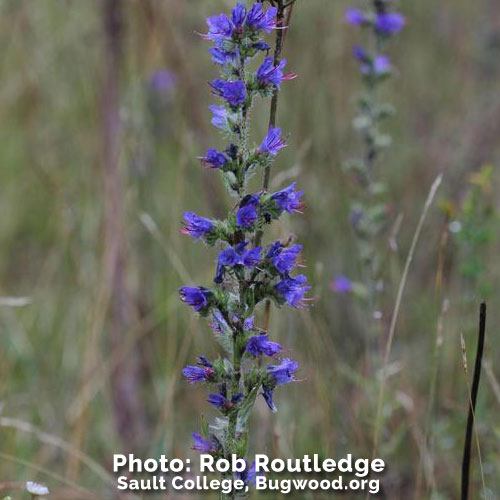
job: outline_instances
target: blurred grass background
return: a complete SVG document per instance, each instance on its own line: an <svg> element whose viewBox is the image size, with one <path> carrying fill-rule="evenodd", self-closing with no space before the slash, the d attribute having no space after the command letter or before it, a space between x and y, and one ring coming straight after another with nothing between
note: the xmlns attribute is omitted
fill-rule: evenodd
<svg viewBox="0 0 500 500"><path fill-rule="evenodd" d="M184 284L210 284L216 253L178 234L183 211L191 210L210 217L222 216L231 205L215 173L201 169L196 157L222 140L210 125L207 106L212 100L206 82L216 75L200 36L206 16L230 8L232 2L215 0L122 0L121 18L111 19L111 36L106 37L106 2L65 0L1 0L0 5L0 296L30 298L25 307L0 306L0 485L35 478L50 485L54 498L109 498L115 494L98 465L109 470L113 453L135 449L143 455L190 456L190 433L199 430L201 413L211 416L204 388L189 388L178 371L200 353L214 355L217 348L204 321L195 318L178 300L177 288ZM445 180L425 225L410 272L395 337L383 413L384 426L378 453L387 462L383 499L457 499L468 397L459 338L464 334L472 367L480 290L487 290L490 312L486 355L489 365L482 382L476 415L488 498L500 498L499 345L496 339L499 264L498 223L478 256L484 267L478 282L463 277L464 246L448 230L470 188L469 176L487 163L495 167L485 194L496 211L500 144L500 9L495 0L400 3L410 23L390 49L399 73L385 88L383 97L397 106L398 114L387 123L395 142L381 163L379 172L388 181L393 212L405 216L387 272L397 285L406 255L431 182L442 171ZM279 413L273 417L260 399L253 420L252 451L285 457L316 453L326 456L370 456L378 391L377 380L396 288L388 289L381 336L367 334L362 308L353 296L335 296L329 284L338 273L359 280L362 274L348 220L352 183L340 167L358 146L350 125L360 82L350 51L360 34L342 22L347 1L298 0L284 50L290 69L300 75L281 92L278 123L291 135L290 145L275 164L273 189L295 177L306 194L306 211L275 228L275 236L296 233L305 247L306 272L314 285L315 304L310 310L271 313L271 336L286 343L292 356L301 362L301 382L278 392ZM265 130L267 111L262 107L253 111L256 141ZM472 498L479 498L480 477L475 456ZM429 414L431 380L436 380L436 400ZM94 469L81 461L80 451L92 458ZM436 334L441 342L434 359ZM27 496L14 489L13 499Z"/></svg>

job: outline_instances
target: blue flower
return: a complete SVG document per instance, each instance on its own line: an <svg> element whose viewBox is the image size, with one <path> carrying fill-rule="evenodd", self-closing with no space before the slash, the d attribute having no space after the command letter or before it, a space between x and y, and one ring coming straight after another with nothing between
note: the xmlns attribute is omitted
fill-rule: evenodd
<svg viewBox="0 0 500 500"><path fill-rule="evenodd" d="M258 219L257 210L254 205L248 205L239 209L237 213L237 225L240 227L248 228L252 226Z"/></svg>
<svg viewBox="0 0 500 500"><path fill-rule="evenodd" d="M217 64L223 66L235 60L237 56L236 52L230 51L225 50L219 47L213 47L209 49L209 52L212 56L212 61Z"/></svg>
<svg viewBox="0 0 500 500"><path fill-rule="evenodd" d="M379 55L375 56L373 63L373 68L374 72L378 75L382 75L390 73L392 69L390 58L386 55Z"/></svg>
<svg viewBox="0 0 500 500"><path fill-rule="evenodd" d="M210 393L208 397L207 401L214 406L218 408L222 408L226 405L227 401L225 397L219 394Z"/></svg>
<svg viewBox="0 0 500 500"><path fill-rule="evenodd" d="M213 294L209 289L202 287L182 287L180 290L181 300L194 308L198 312L203 310L207 308L210 300Z"/></svg>
<svg viewBox="0 0 500 500"><path fill-rule="evenodd" d="M185 212L183 216L184 220L183 222L184 228L180 231L184 234L190 235L195 238L199 238L207 236L214 228L214 224L208 218L201 217L196 214L192 212Z"/></svg>
<svg viewBox="0 0 500 500"><path fill-rule="evenodd" d="M243 327L244 331L249 331L253 329L254 321L254 317L252 316L250 317L245 319L244 322Z"/></svg>
<svg viewBox="0 0 500 500"><path fill-rule="evenodd" d="M281 128L276 128L271 126L258 151L261 153L265 153L272 156L276 156L280 150L286 146L285 141L281 137L282 132Z"/></svg>
<svg viewBox="0 0 500 500"><path fill-rule="evenodd" d="M403 28L405 24L405 17L400 13L380 13L376 15L375 24L375 29L381 33L388 35L393 35L399 33Z"/></svg>
<svg viewBox="0 0 500 500"><path fill-rule="evenodd" d="M237 107L241 104L245 102L246 98L246 91L245 84L242 80L230 81L216 79L210 84L213 89L215 94L218 95L227 101L229 105L233 107Z"/></svg>
<svg viewBox="0 0 500 500"><path fill-rule="evenodd" d="M271 259L278 255L282 250L282 246L281 241L277 240L269 247L267 253L266 252L266 257L267 259Z"/></svg>
<svg viewBox="0 0 500 500"><path fill-rule="evenodd" d="M212 381L215 373L212 367L202 367L190 365L185 367L182 371L182 373L190 384L198 383L199 382Z"/></svg>
<svg viewBox="0 0 500 500"><path fill-rule="evenodd" d="M159 69L153 73L150 77L149 81L149 85L156 91L162 93L167 93L172 91L175 87L177 80L175 73L167 69Z"/></svg>
<svg viewBox="0 0 500 500"><path fill-rule="evenodd" d="M353 49L354 58L360 62L360 69L362 73L367 75L374 74L378 76L386 74L391 72L391 63L389 57L381 54L377 55L373 58L362 48L356 45Z"/></svg>
<svg viewBox="0 0 500 500"><path fill-rule="evenodd" d="M304 296L311 288L310 286L306 286L307 279L304 275L300 275L294 278L290 277L287 277L283 279L275 285L275 289L284 301L294 307L299 307L303 306Z"/></svg>
<svg viewBox="0 0 500 500"><path fill-rule="evenodd" d="M226 108L223 106L211 105L208 110L212 111L213 115L211 122L214 126L223 130L229 130L229 125L228 116Z"/></svg>
<svg viewBox="0 0 500 500"><path fill-rule="evenodd" d="M340 294L348 293L352 291L353 285L352 281L346 277L344 276L338 276L333 280L332 287L333 291Z"/></svg>
<svg viewBox="0 0 500 500"><path fill-rule="evenodd" d="M230 402L226 399L226 391L224 390L224 394L217 394L213 393L209 394L207 401L214 406L222 410L229 410L233 408L243 398L243 394L239 393L232 397Z"/></svg>
<svg viewBox="0 0 500 500"><path fill-rule="evenodd" d="M287 275L297 264L297 259L302 249L302 245L293 245L292 247L285 249L276 255L272 260L273 264L278 272L283 275Z"/></svg>
<svg viewBox="0 0 500 500"><path fill-rule="evenodd" d="M273 397L273 389L266 386L263 386L263 390L262 395L264 398L268 406L273 413L277 413L277 408L274 402Z"/></svg>
<svg viewBox="0 0 500 500"><path fill-rule="evenodd" d="M261 256L262 248L260 247L255 247L245 252L242 257L242 262L245 267L253 268L254 267L261 261Z"/></svg>
<svg viewBox="0 0 500 500"><path fill-rule="evenodd" d="M220 252L219 257L219 262L221 265L228 266L232 267L239 263L240 259L240 257L233 248L229 248Z"/></svg>
<svg viewBox="0 0 500 500"><path fill-rule="evenodd" d="M241 472L236 472L236 477L241 480L246 484L244 485L249 485L255 482L256 473L256 469L255 462L252 462L252 464L249 468L247 463L246 465L246 469Z"/></svg>
<svg viewBox="0 0 500 500"><path fill-rule="evenodd" d="M284 358L280 365L267 365L267 372L274 385L277 386L287 384L296 380L294 376L295 373L298 369L299 365L297 361L292 360L288 358Z"/></svg>
<svg viewBox="0 0 500 500"><path fill-rule="evenodd" d="M212 368L213 365L212 364L204 355L198 357L198 364L201 366Z"/></svg>
<svg viewBox="0 0 500 500"><path fill-rule="evenodd" d="M274 63L273 58L267 57L258 69L256 75L256 77L260 85L265 86L273 85L279 88L283 80L288 78L284 77L283 70L287 62L284 58L279 64L275 66Z"/></svg>
<svg viewBox="0 0 500 500"><path fill-rule="evenodd" d="M367 22L365 15L361 10L351 8L346 10L345 14L345 18L347 22L353 25L361 25Z"/></svg>
<svg viewBox="0 0 500 500"><path fill-rule="evenodd" d="M194 442L192 448L192 449L201 453L206 453L204 454L212 453L216 453L220 448L220 444L215 436L211 436L208 439L203 437L197 433L193 433L192 436Z"/></svg>
<svg viewBox="0 0 500 500"><path fill-rule="evenodd" d="M247 242L242 242L234 248L229 248L222 251L219 254L218 264L216 274L214 281L217 283L222 283L224 276L226 267L233 267L237 265L242 265L249 268L255 267L260 261L262 248L260 247L256 247L246 251Z"/></svg>
<svg viewBox="0 0 500 500"><path fill-rule="evenodd" d="M277 409L273 399L273 392L276 387L282 385L287 384L296 380L297 379L293 376L298 369L298 363L288 358L284 358L280 365L268 365L267 368L268 380L265 381L263 385L263 392L262 394L265 400L272 412L276 412Z"/></svg>
<svg viewBox="0 0 500 500"><path fill-rule="evenodd" d="M258 219L258 214L257 210L259 205L259 195L250 195L245 197L240 204L240 208L237 213L237 223L238 227L248 228L253 226Z"/></svg>
<svg viewBox="0 0 500 500"><path fill-rule="evenodd" d="M252 44L252 48L256 50L267 51L271 50L271 46L267 43L262 41L261 42L257 42Z"/></svg>
<svg viewBox="0 0 500 500"><path fill-rule="evenodd" d="M233 24L229 18L226 14L220 14L207 18L208 33L203 37L214 42L219 45L222 45L224 42L232 37L234 28Z"/></svg>
<svg viewBox="0 0 500 500"><path fill-rule="evenodd" d="M290 213L294 211L298 211L302 206L300 199L303 194L303 191L295 191L296 183L294 181L291 185L284 189L275 193L271 197L271 199L274 200L278 207L279 208Z"/></svg>
<svg viewBox="0 0 500 500"><path fill-rule="evenodd" d="M263 4L259 2L252 5L252 6L248 12L246 19L246 25L250 28L264 30L267 34L273 29L277 28L277 8L273 7L268 8L266 12L263 8Z"/></svg>
<svg viewBox="0 0 500 500"><path fill-rule="evenodd" d="M282 350L282 346L276 342L268 341L268 335L258 335L250 338L247 343L246 347L246 351L256 357L262 354L264 354L270 357L274 356L277 353Z"/></svg>
<svg viewBox="0 0 500 500"><path fill-rule="evenodd" d="M234 26L238 29L242 27L246 17L246 9L245 5L241 3L237 3L235 7L233 8L232 12L232 16L231 18Z"/></svg>
<svg viewBox="0 0 500 500"><path fill-rule="evenodd" d="M200 158L203 165L212 168L220 168L224 166L228 163L228 159L224 154L220 152L215 149L210 148L206 152L205 156Z"/></svg>

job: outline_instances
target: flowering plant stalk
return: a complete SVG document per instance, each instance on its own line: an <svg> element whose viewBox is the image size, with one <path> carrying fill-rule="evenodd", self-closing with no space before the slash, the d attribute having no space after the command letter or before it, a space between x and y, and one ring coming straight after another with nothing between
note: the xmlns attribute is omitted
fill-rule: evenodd
<svg viewBox="0 0 500 500"><path fill-rule="evenodd" d="M248 8L239 2L229 15L221 14L207 18L208 31L203 37L215 45L209 49L213 62L220 68L220 77L210 83L214 95L220 99L220 104L210 106L213 125L222 131L228 143L224 150L208 149L200 159L203 166L218 171L230 195L236 199L235 206L223 221L199 216L192 212L185 212L183 232L219 250L213 286L181 287L180 297L201 316L208 318L216 339L225 351L223 356L213 360L201 355L196 365L184 367L183 373L189 383L206 383L212 390L207 401L220 412L213 425L204 425L201 434L193 434L193 449L219 457L230 458L232 454L245 459L248 442L248 419L257 397L260 393L272 412L277 411L273 396L276 388L295 380L298 363L288 358L278 358L283 349L279 343L269 340L268 333L254 325L255 309L264 301L271 300L278 306L303 307L308 289L305 275L291 276L299 261L302 246L278 240L264 247L260 246L260 236L270 224L285 214L300 211L303 192L296 189L295 183L277 192L247 193L247 182L252 174L268 169L279 152L286 145L281 129L271 126L257 147L251 143L249 113L256 98L271 99L279 90L283 82L292 79L295 75L285 73L286 60L276 60L269 56L270 47L264 40L264 36L274 30L282 29L277 20L278 9L272 5L266 9L259 1ZM248 465L241 477L248 485L255 475L252 467ZM256 58L262 59L256 71L250 70L249 63ZM266 365L261 358L270 358L275 363ZM226 498L235 498L239 493L233 492Z"/></svg>
<svg viewBox="0 0 500 500"><path fill-rule="evenodd" d="M375 297L379 291L383 289L382 275L383 265L382 259L377 249L377 240L387 225L388 211L385 200L386 186L376 167L381 152L391 144L391 137L380 130L381 123L395 112L391 105L379 102L378 89L394 73L390 59L384 52L387 44L393 36L399 33L405 25L405 19L402 14L388 11L388 0L372 0L367 10L351 9L346 10L346 20L352 25L361 27L367 34L367 47L355 45L353 55L358 64L365 89L358 101L358 112L352 124L362 139L363 147L362 154L357 158L350 161L347 165L348 170L354 173L361 188L359 197L354 203L351 210L351 220L358 242L361 258L367 270L367 282L361 291L368 296L372 304L376 303ZM334 281L334 288L340 292L350 291L353 287L352 281L342 277Z"/></svg>

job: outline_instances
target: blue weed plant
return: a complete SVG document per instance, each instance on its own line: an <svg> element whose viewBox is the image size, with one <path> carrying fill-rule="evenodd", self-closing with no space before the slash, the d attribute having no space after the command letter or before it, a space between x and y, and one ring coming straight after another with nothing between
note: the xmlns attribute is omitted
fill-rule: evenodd
<svg viewBox="0 0 500 500"><path fill-rule="evenodd" d="M209 107L212 114L212 124L222 131L228 145L222 150L209 148L200 159L203 166L219 172L226 188L237 201L225 220L216 220L188 212L184 214L183 233L218 249L218 257L212 286L182 287L180 291L181 300L192 307L200 316L208 318L215 337L225 351L224 356L211 360L201 355L195 365L184 367L183 374L189 383L204 383L211 389L207 402L218 410L219 416L211 427L204 424L201 434L193 434L194 450L227 458L233 454L245 458L248 441L248 419L258 395L262 396L272 412L277 411L273 396L276 388L294 381L299 364L288 358L279 358L284 348L279 343L271 341L267 333L254 324L255 309L264 301L271 300L278 306L288 305L297 308L305 305L305 296L310 288L304 275L292 275L300 262L301 246L288 242L276 241L264 247L259 245L264 229L283 215L301 211L303 194L294 183L277 192L247 193L247 181L252 174L268 169L276 156L286 145L281 129L271 126L258 145L251 143L249 113L256 98L270 99L278 92L283 82L296 76L285 72L286 60L276 61L269 55L270 47L263 38L278 28L277 9L272 6L265 8L263 3L254 3L248 10L244 4L238 3L229 15L221 14L207 18L208 32L202 36L215 45L209 50L213 62L220 68L220 76L209 84L219 102ZM244 478L249 482L254 475L249 466ZM259 59L253 70L249 66L253 59Z"/></svg>
<svg viewBox="0 0 500 500"><path fill-rule="evenodd" d="M360 190L351 208L350 222L355 232L362 261L366 269L366 284L355 283L343 276L338 277L333 284L334 291L341 293L356 291L367 297L375 304L377 292L383 289L383 256L378 248L378 239L387 226L389 212L385 197L387 189L377 164L382 151L391 144L391 137L381 130L381 123L395 112L390 104L379 102L379 87L393 75L394 71L390 58L385 52L387 45L405 26L405 18L401 13L389 11L389 0L372 0L368 8L362 10L351 8L346 11L346 21L352 25L361 28L365 35L365 45L356 45L353 49L353 56L358 65L364 89L357 106L358 112L352 124L362 140L363 147L360 156L349 161L346 167L355 177Z"/></svg>

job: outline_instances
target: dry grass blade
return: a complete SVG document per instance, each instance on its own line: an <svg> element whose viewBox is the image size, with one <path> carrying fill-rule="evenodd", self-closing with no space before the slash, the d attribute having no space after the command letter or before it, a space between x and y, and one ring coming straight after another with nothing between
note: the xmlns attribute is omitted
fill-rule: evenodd
<svg viewBox="0 0 500 500"><path fill-rule="evenodd" d="M115 485L115 478L110 474L99 464L90 457L59 437L51 435L36 428L27 422L22 421L14 418L4 417L0 417L0 427L15 429L27 433L33 434L42 442L61 449L70 455L76 458L84 464L98 476L108 484Z"/></svg>
<svg viewBox="0 0 500 500"><path fill-rule="evenodd" d="M401 305L403 294L407 280L411 264L413 260L416 248L426 217L435 197L437 191L442 181L442 173L435 180L431 187L420 218L412 241L398 289L390 326L389 333L384 356L378 400L374 434L372 456L375 457L378 444L381 423L382 409L385 387L387 376L386 370L389 362L397 321Z"/></svg>

